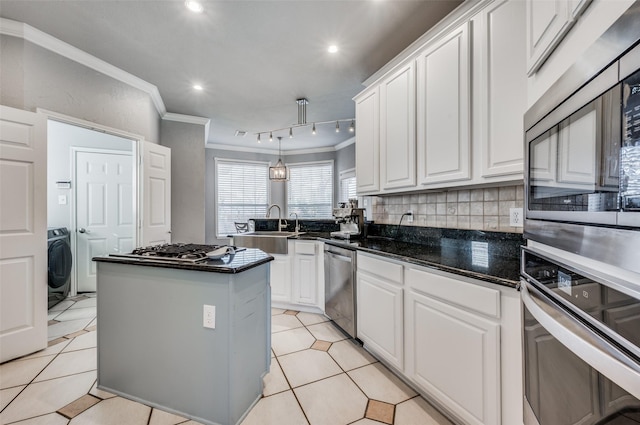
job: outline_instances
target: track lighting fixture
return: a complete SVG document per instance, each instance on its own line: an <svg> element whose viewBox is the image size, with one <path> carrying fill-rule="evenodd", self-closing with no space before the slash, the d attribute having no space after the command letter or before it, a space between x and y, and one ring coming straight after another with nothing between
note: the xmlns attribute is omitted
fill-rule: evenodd
<svg viewBox="0 0 640 425"><path fill-rule="evenodd" d="M260 143L260 135L263 133L269 133L269 141L273 141L273 133L283 134L279 132L284 132L288 129L289 138L293 138L293 128L299 128L311 126L311 134L316 136L317 132L316 125L321 125L335 123L335 129L336 133L340 133L340 122L351 122L347 130L352 134L355 130L355 118L350 118L326 121L316 121L310 124L307 123L306 119L307 117L306 108L309 103L308 99L302 98L296 100L298 107L298 123L286 127L254 133L258 136L258 143Z"/></svg>

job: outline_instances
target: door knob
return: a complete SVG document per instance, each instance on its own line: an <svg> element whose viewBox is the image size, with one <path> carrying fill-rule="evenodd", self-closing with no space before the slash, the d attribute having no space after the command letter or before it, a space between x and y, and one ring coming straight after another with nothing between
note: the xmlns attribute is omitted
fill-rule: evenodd
<svg viewBox="0 0 640 425"><path fill-rule="evenodd" d="M85 228L81 228L77 231L79 231L79 233L89 233Z"/></svg>

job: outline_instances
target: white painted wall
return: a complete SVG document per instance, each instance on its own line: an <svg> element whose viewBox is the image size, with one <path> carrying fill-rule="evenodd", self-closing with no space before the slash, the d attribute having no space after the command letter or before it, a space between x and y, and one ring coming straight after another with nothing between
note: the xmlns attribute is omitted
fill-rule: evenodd
<svg viewBox="0 0 640 425"><path fill-rule="evenodd" d="M72 147L84 147L96 149L106 149L126 151L133 151L134 142L128 139L50 120L48 124L47 195L48 218L47 223L48 227L64 227L71 228L72 211L71 206L75 190L74 177L72 173L73 156ZM71 189L61 189L57 187L56 181L71 181ZM59 204L59 196L67 196L67 205Z"/></svg>

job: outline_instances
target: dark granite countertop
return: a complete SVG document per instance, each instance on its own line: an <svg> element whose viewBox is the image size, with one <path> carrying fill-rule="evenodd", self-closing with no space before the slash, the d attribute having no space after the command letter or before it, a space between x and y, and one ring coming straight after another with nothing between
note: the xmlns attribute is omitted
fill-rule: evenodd
<svg viewBox="0 0 640 425"><path fill-rule="evenodd" d="M226 256L218 260L208 260L196 263L188 263L168 262L160 260L109 256L93 257L94 261L154 267L178 269L220 273L240 273L246 270L268 263L275 258L259 249L248 248L233 255Z"/></svg>
<svg viewBox="0 0 640 425"><path fill-rule="evenodd" d="M519 281L519 256L503 256L502 252L507 244L511 249L512 241L506 242L499 240L472 240L443 238L436 240L425 241L420 244L405 242L375 236L371 236L365 239L348 241L336 239L319 238L324 242L405 262L501 285L515 288Z"/></svg>
<svg viewBox="0 0 640 425"><path fill-rule="evenodd" d="M368 222L366 228L367 238L348 240L331 238L330 232L339 228L332 220L300 220L302 234L289 238L300 240L316 240L413 264L514 288L518 285L520 270L520 247L525 243L522 234L473 230L434 228L406 225L402 226L379 224ZM256 230L277 230L277 219L255 219ZM289 220L290 228L293 220Z"/></svg>

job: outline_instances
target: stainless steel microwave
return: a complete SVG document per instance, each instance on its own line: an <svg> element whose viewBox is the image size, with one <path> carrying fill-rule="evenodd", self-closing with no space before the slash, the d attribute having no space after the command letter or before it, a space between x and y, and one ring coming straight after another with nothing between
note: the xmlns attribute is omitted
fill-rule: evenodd
<svg viewBox="0 0 640 425"><path fill-rule="evenodd" d="M582 57L525 115L525 238L533 240L634 271L640 272L640 165L640 36L631 21L604 34L604 38ZM629 19L637 19L640 15L640 4L636 1Z"/></svg>

